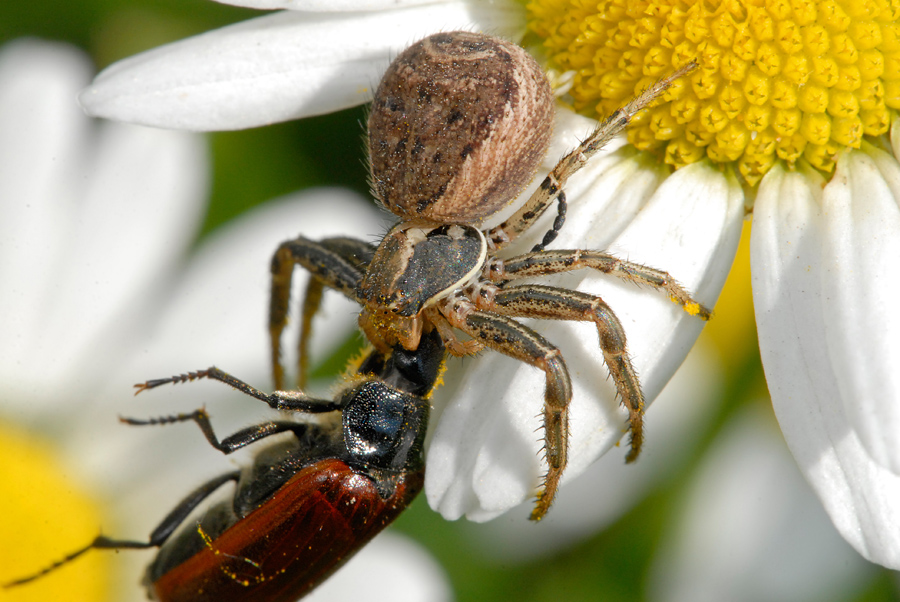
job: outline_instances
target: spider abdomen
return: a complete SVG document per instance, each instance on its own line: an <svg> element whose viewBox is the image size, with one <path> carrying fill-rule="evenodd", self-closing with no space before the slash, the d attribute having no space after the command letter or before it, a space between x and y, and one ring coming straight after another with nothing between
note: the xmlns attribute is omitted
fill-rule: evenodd
<svg viewBox="0 0 900 602"><path fill-rule="evenodd" d="M389 67L376 93L368 122L371 181L374 195L389 210L404 219L417 219L435 223L476 223L498 211L521 192L534 175L549 145L554 111L554 98L544 73L534 59L519 46L503 40L467 32L452 32L428 37L401 53Z"/></svg>

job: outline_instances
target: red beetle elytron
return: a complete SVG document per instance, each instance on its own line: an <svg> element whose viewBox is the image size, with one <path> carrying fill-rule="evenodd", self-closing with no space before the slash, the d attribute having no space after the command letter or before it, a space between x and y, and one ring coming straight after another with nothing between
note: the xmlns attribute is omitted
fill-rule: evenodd
<svg viewBox="0 0 900 602"><path fill-rule="evenodd" d="M249 600L264 602L295 601L323 581L399 515L422 489L424 480L423 443L428 422L429 402L425 399L437 381L444 358L444 347L437 331L430 332L415 352L397 348L387 355L373 350L347 385L333 400L313 399L301 393L280 391L267 395L215 368L138 385L139 390L206 377L224 382L276 409L311 413L340 412L341 421L333 427L292 421L273 421L246 428L220 441L216 436L204 411L144 421L125 419L130 424L157 424L192 420L197 423L212 446L226 454L277 433L291 432L296 437L263 448L247 470L228 472L194 490L165 517L146 542L115 540L100 535L90 544L40 573L6 585L22 585L92 549L160 548L144 579L151 598L165 602L187 602ZM184 523L188 515L219 487L229 482L237 483L233 499L211 506L197 523Z"/></svg>

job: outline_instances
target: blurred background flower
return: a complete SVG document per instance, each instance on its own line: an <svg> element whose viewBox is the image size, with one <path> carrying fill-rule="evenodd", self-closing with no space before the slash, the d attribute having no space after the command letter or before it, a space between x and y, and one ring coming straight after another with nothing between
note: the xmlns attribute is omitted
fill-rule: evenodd
<svg viewBox="0 0 900 602"><path fill-rule="evenodd" d="M528 511L522 507L487 525L449 523L438 517L421 498L397 523L400 530L414 535L439 559L460 599L671 600L892 600L898 598L897 576L860 560L818 510L774 426L759 356L749 289L748 226L713 322L707 327L684 370L648 413L648 449L637 467L621 467L621 457L611 453L563 489L557 507L541 525L521 524ZM213 178L203 237L214 239L221 228L266 199L316 185L333 184L367 195L361 125L365 110L357 107L308 119L212 136ZM0 7L0 34L3 40L26 34L67 40L86 49L101 67L145 49L260 15L256 12L202 1L90 2L74 5L50 0L38 9L10 3ZM249 378L265 378L264 354L231 357L211 347L203 357L181 357L177 349L192 336L185 330L212 302L200 301L181 312L159 352L142 354L135 366L141 378L197 367L215 362ZM251 341L264 335L264 293L226 323ZM319 351L319 376L331 379L358 341L354 337L338 352ZM385 66L389 56L421 35L411 33L369 55L369 67ZM449 10L483 6L486 12L512 3L407 1L406 5L439 5ZM360 75L344 93L357 96L377 81L378 67L372 76ZM153 490L152 508L165 507L178 496L166 487L164 500L150 487L133 495L144 498ZM258 230L264 249L294 233L289 230ZM468 24L512 36L514 32L498 30L512 21L482 21L469 17ZM467 24L449 18L426 21L430 31L453 29ZM328 3L328 8L384 8L387 2ZM256 3L260 8L296 7L299 2ZM203 401L193 394L173 407ZM323 324L332 339L347 337ZM206 301L225 294L208 288ZM267 114L252 126L276 120ZM139 465L131 479L142 481ZM108 407L111 416L120 413L117 406ZM126 504L116 512L132 512ZM171 296L185 295L176 287ZM786 539L798 546L786 549Z"/></svg>

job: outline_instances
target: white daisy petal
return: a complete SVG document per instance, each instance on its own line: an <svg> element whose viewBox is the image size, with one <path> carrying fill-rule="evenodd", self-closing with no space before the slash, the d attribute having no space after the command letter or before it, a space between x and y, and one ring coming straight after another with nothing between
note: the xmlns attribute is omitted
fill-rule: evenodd
<svg viewBox="0 0 900 602"><path fill-rule="evenodd" d="M105 360L119 355L123 340L109 337L138 310L139 301L191 241L204 206L207 165L203 142L192 135L117 125L90 131L91 122L78 110L74 96L90 75L90 65L82 55L67 46L20 40L3 48L1 61L0 138L3 142L0 160L0 213L0 265L5 281L0 296L0 375L11 400L24 395L34 400L16 411L41 412L43 403L58 403L60 394L71 396L77 387L89 387L97 375L108 369ZM95 339L106 336L107 344L98 349Z"/></svg>
<svg viewBox="0 0 900 602"><path fill-rule="evenodd" d="M459 29L486 30L509 37L519 37L524 30L524 8L513 0L504 0L488 4L460 1L409 7L401 10L327 14L286 11L250 20L142 53L106 68L79 98L84 108L92 115L160 127L194 130L233 130L326 113L367 102L391 57L419 38L436 31Z"/></svg>
<svg viewBox="0 0 900 602"><path fill-rule="evenodd" d="M0 199L0 272L3 276L3 285L0 289L0 366L0 380L10 387L22 366L30 365L29 351L34 333L41 331L46 308L32 300L47 298L56 278L55 260L68 235L69 218L77 207L80 185L79 178L85 157L81 148L90 141L88 124L73 101L78 89L90 78L91 67L87 57L65 45L44 44L33 40L20 40L3 46L0 52Z"/></svg>
<svg viewBox="0 0 900 602"><path fill-rule="evenodd" d="M757 405L733 418L713 444L690 487L682 516L671 522L675 526L663 542L652 573L648 599L657 602L751 602L765 600L788 602L855 599L867 585L873 571L835 532L826 515L815 504L814 497L798 472L768 415Z"/></svg>
<svg viewBox="0 0 900 602"><path fill-rule="evenodd" d="M821 176L807 168L788 173L778 165L762 180L755 206L751 253L754 299L762 358L775 412L793 455L840 532L866 559L900 569L900 539L897 527L900 523L900 477L872 459L846 411L851 402L843 398L861 359L847 360L847 354L832 345L855 335L833 332L848 329L847 313L875 298L873 293L865 293L848 308L838 307L849 290L835 299L835 270L845 274L850 267L835 266L835 258L826 254L839 248L830 217L824 215L825 204L837 211L840 199L847 199L847 187L860 176L874 180L882 179L869 169L856 170L860 163L867 164L867 158L841 158L835 178L823 189ZM863 330L858 349L860 355L877 362L882 359L865 355L876 344L877 333ZM853 197L853 205L873 207L880 201ZM877 186L868 185L867 193L876 194ZM854 266L869 274L863 266Z"/></svg>
<svg viewBox="0 0 900 602"><path fill-rule="evenodd" d="M900 293L900 168L894 158L868 145L865 153L849 153L840 159L834 178L825 189L822 209L824 245L823 265L828 267L822 284L824 316L829 353L838 377L839 393L843 401L846 414L860 440L874 461L900 476L900 354L900 314L895 310Z"/></svg>
<svg viewBox="0 0 900 602"><path fill-rule="evenodd" d="M594 535L618 519L655 488L663 486L677 475L684 473L684 465L700 444L722 394L721 367L710 347L698 343L646 413L650 431L638 463L625 464L626 444L610 451L564 487L552 509L537 528L528 518L531 511L530 500L494 520L483 524L465 523L461 525L485 556L507 562L529 562L552 555Z"/></svg>
<svg viewBox="0 0 900 602"><path fill-rule="evenodd" d="M625 149L595 160L599 174L590 167L580 176L591 182L588 205L573 193L568 221L555 248L606 248L618 256L667 270L700 300L711 306L720 291L738 243L744 204L739 185L703 163L678 171L660 184L661 173L654 161ZM438 391L438 398L447 402L434 431L429 451L426 490L431 506L448 518L490 519L533 495L540 473L540 419L545 375L538 370L491 351L447 379L454 385ZM584 271L552 279L552 284L602 295L622 321L629 340L629 349L648 401L656 396L684 358L703 325L658 293ZM593 325L544 322L535 326L547 339L560 346L574 381L573 403L570 407L570 457L564 480L576 476L622 437L627 415L614 398L614 385L608 380ZM586 185L573 178L572 189Z"/></svg>
<svg viewBox="0 0 900 602"><path fill-rule="evenodd" d="M448 0L214 0L220 3L264 10L284 9L308 12L339 12L385 10L399 9L404 7L445 2Z"/></svg>
<svg viewBox="0 0 900 602"><path fill-rule="evenodd" d="M109 329L123 337L131 335L120 325L136 314L145 315L147 301L184 255L195 238L205 214L209 171L205 141L198 135L117 124L103 124L96 138L90 178L85 182L84 198L76 219L79 226L68 239L73 251L65 255L56 290L66 306L57 305L47 316L45 343L53 347L56 360L69 360L70 373L61 377L71 384L84 380L91 382L106 371L105 367L118 353L111 343L106 349L112 356L89 352L97 335ZM58 333L66 327L69 332L61 342ZM73 325L72 315L79 317Z"/></svg>

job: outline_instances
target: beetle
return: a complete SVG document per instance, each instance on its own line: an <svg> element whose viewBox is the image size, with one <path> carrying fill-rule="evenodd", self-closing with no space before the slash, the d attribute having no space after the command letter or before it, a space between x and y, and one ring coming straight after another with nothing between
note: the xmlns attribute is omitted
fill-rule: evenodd
<svg viewBox="0 0 900 602"><path fill-rule="evenodd" d="M436 330L426 334L414 352L398 346L387 354L373 349L333 400L314 399L298 391L262 392L216 368L136 384L139 392L167 384L204 378L218 380L278 410L306 413L340 413L339 424L286 421L272 421L249 427L219 441L204 410L147 420L122 419L131 426L194 421L214 448L227 454L279 433L293 433L292 439L273 443L258 452L252 465L241 471L228 472L205 483L188 495L159 523L146 542L114 539L102 536L41 572L6 585L21 585L71 561L91 549L160 548L143 578L151 599L167 602L254 600L262 602L294 602L322 582L398 516L421 491L424 481L423 444L429 416L428 396L439 379L444 359L444 345ZM232 498L207 508L197 523L187 522L187 517L215 491L228 482L237 484Z"/></svg>
<svg viewBox="0 0 900 602"><path fill-rule="evenodd" d="M396 346L416 350L426 329L437 328L450 354L462 357L489 348L532 365L545 372L544 411L544 447L548 466L530 518L540 520L551 506L568 458L568 407L572 397L571 379L560 349L516 317L594 322L604 359L629 418L631 438L627 462L637 459L643 440L644 394L628 353L624 328L612 309L599 296L541 284L521 284L521 280L588 268L661 291L693 315L705 320L712 314L665 271L624 260L598 250L546 250L564 225L567 203L563 188L567 180L642 110L697 66L692 61L652 85L601 123L575 150L563 157L526 202L510 217L495 227L481 230L480 223L513 200L529 183L548 148L555 104L550 86L538 63L518 45L478 33L458 31L432 35L406 49L391 63L375 94L367 123L370 178L374 199L401 219L376 246L344 238L340 245L299 236L280 245L272 258L269 324L273 373L277 389L283 380L279 343L287 321L292 275L298 265L312 274L302 309L300 369L302 383L310 325L326 286L360 303L359 326L373 346L384 351ZM530 229L555 201L558 207L555 222L531 252L507 258L498 253Z"/></svg>

